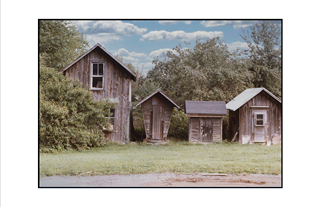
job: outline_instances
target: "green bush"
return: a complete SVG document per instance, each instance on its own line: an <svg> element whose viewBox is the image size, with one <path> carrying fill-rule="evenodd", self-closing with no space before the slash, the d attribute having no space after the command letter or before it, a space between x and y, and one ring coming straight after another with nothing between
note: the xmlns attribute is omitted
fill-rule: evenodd
<svg viewBox="0 0 320 207"><path fill-rule="evenodd" d="M187 141L188 139L188 118L186 114L182 111L180 111L175 108L174 107L173 114L171 120L169 129L168 133L168 137L173 137L178 139Z"/></svg>
<svg viewBox="0 0 320 207"><path fill-rule="evenodd" d="M40 86L39 90L40 94L39 129L39 142L40 152L51 152L56 150L59 151L67 149L75 149L79 150L102 145L104 140L102 130L103 127L108 127L107 119L105 118L110 112L110 108L114 106L107 101L94 101L92 97L92 93L82 87L80 81L73 81L73 82L53 69L40 65Z"/></svg>

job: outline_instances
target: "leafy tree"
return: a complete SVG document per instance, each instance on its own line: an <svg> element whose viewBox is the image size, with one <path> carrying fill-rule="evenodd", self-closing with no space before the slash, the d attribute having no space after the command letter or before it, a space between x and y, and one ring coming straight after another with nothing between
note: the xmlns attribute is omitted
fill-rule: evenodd
<svg viewBox="0 0 320 207"><path fill-rule="evenodd" d="M243 30L243 35L240 35L248 45L249 50L244 52L249 52L248 56L250 61L248 61L248 69L252 74L252 78L251 80L255 87L265 87L278 97L281 97L281 27L280 23L276 23L268 21L261 21L253 24L250 28L250 30Z"/></svg>
<svg viewBox="0 0 320 207"><path fill-rule="evenodd" d="M183 48L179 45L172 51L167 52L165 57L162 61L157 57L153 62L156 66L149 72L147 76L150 80L159 84L169 96L178 104L183 107L185 100L212 101L229 101L241 92L246 88L251 86L250 79L250 75L246 69L245 61L241 58L238 51L233 52L229 52L226 44L225 44L218 38L213 38L202 43L197 39L194 49Z"/></svg>
<svg viewBox="0 0 320 207"><path fill-rule="evenodd" d="M89 45L85 38L83 34L79 32L73 22L69 21L59 20L39 20L39 53L45 64L48 67L54 68L59 71L68 64L70 63L83 53L84 53Z"/></svg>
<svg viewBox="0 0 320 207"><path fill-rule="evenodd" d="M188 118L186 114L182 111L180 111L176 108L174 108L170 123L170 125L168 133L168 137L173 137L177 138L181 140L188 141Z"/></svg>
<svg viewBox="0 0 320 207"><path fill-rule="evenodd" d="M56 150L71 149L86 149L90 147L102 146L104 138L102 131L103 126L108 129L109 125L105 117L110 115L110 109L114 105L106 101L94 101L91 92L82 88L81 84L78 80L73 82L53 69L40 65L40 85L39 89L40 93L39 126L39 144L41 152L48 152Z"/></svg>

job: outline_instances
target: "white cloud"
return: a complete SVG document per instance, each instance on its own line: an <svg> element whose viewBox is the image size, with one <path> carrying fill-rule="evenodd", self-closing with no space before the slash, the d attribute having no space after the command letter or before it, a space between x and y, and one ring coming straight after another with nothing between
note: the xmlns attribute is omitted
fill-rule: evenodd
<svg viewBox="0 0 320 207"><path fill-rule="evenodd" d="M146 32L147 32L147 28L140 28L130 23L125 23L121 21L74 21L74 23L78 26L79 30L85 34L101 33L105 33L116 34L122 36L137 35L141 35Z"/></svg>
<svg viewBox="0 0 320 207"><path fill-rule="evenodd" d="M151 63L149 62L147 63L141 63L135 64L135 66L137 70L142 71L142 74L145 75L147 74L149 70L150 70L155 66Z"/></svg>
<svg viewBox="0 0 320 207"><path fill-rule="evenodd" d="M248 47L247 43L238 41L236 42L234 42L230 44L227 44L229 50L234 50L238 48L242 50L247 49L248 49Z"/></svg>
<svg viewBox="0 0 320 207"><path fill-rule="evenodd" d="M232 21L201 21L203 22L199 23L205 27L211 27L224 26L232 23Z"/></svg>
<svg viewBox="0 0 320 207"><path fill-rule="evenodd" d="M103 44L108 43L114 40L120 40L121 38L120 36L112 34L104 33L100 33L98 34L87 34L86 37L87 40L91 46L92 46L98 43Z"/></svg>
<svg viewBox="0 0 320 207"><path fill-rule="evenodd" d="M171 25L176 24L179 22L177 21L171 21L167 20L169 21L159 21L159 24L164 25Z"/></svg>
<svg viewBox="0 0 320 207"><path fill-rule="evenodd" d="M138 62L139 60L139 59L128 56L121 56L123 59L129 61L134 62Z"/></svg>
<svg viewBox="0 0 320 207"><path fill-rule="evenodd" d="M230 21L225 20L221 21L201 21L203 22L199 23L205 27L213 27L229 25L233 25L233 28L236 29L246 28L247 27L252 26L253 22L254 21Z"/></svg>
<svg viewBox="0 0 320 207"><path fill-rule="evenodd" d="M240 29L252 26L252 24L237 24L232 26L234 27L232 28L236 29Z"/></svg>
<svg viewBox="0 0 320 207"><path fill-rule="evenodd" d="M159 31L152 31L146 34L142 35L141 41L148 40L178 40L187 41L199 38L199 39L208 38L213 38L219 36L219 37L223 37L223 32L219 31L208 31L210 32L204 31L198 31L190 33L187 33L181 30L180 31L176 31L170 32L163 30Z"/></svg>
<svg viewBox="0 0 320 207"><path fill-rule="evenodd" d="M86 35L88 41L91 46L95 45L97 43L102 43L100 44L107 43L114 41L121 40L121 36L140 35L144 34L148 30L145 28L140 28L130 23L125 23L121 21L73 21L78 28L80 32L81 32Z"/></svg>
<svg viewBox="0 0 320 207"><path fill-rule="evenodd" d="M129 55L135 57L146 57L147 55L143 53L130 52Z"/></svg>
<svg viewBox="0 0 320 207"><path fill-rule="evenodd" d="M127 50L123 48L119 49L117 52L113 53L116 55L123 56L140 57L146 57L147 55L143 53L130 52Z"/></svg>
<svg viewBox="0 0 320 207"><path fill-rule="evenodd" d="M163 56L163 53L166 54L168 50L169 51L170 51L174 53L174 54L178 54L177 53L175 50L168 48L162 48L164 49L159 49L151 52L149 55L151 57L156 57L160 56L159 57Z"/></svg>
<svg viewBox="0 0 320 207"><path fill-rule="evenodd" d="M178 21L166 20L162 20L164 21L159 21L159 24L164 25L171 25L176 24L180 22L184 22L186 24L190 24L193 22L191 21Z"/></svg>

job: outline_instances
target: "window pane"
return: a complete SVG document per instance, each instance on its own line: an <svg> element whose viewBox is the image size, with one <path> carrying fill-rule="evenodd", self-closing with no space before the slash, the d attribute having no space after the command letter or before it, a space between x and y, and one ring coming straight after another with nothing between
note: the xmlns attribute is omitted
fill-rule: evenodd
<svg viewBox="0 0 320 207"><path fill-rule="evenodd" d="M110 109L110 113L111 111L112 115L109 116L111 117L115 117L115 109Z"/></svg>
<svg viewBox="0 0 320 207"><path fill-rule="evenodd" d="M257 114L257 119L263 119L263 114Z"/></svg>
<svg viewBox="0 0 320 207"><path fill-rule="evenodd" d="M93 75L97 75L97 64L93 64Z"/></svg>
<svg viewBox="0 0 320 207"><path fill-rule="evenodd" d="M93 77L92 86L94 88L103 88L102 85L103 85L102 81L102 77Z"/></svg>
<svg viewBox="0 0 320 207"><path fill-rule="evenodd" d="M257 120L257 124L255 125L263 125L263 120Z"/></svg>
<svg viewBox="0 0 320 207"><path fill-rule="evenodd" d="M99 64L99 75L103 75L103 64Z"/></svg>

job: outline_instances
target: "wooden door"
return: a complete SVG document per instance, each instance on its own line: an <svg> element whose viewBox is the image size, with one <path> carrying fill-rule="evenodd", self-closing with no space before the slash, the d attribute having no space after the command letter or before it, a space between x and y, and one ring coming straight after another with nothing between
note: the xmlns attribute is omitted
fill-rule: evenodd
<svg viewBox="0 0 320 207"><path fill-rule="evenodd" d="M201 133L201 141L204 142L211 142L212 140L213 126L212 119L210 118L201 118L200 121L201 131L200 135Z"/></svg>
<svg viewBox="0 0 320 207"><path fill-rule="evenodd" d="M200 118L196 117L190 117L189 120L190 121L189 124L189 141L192 142L199 142L200 140Z"/></svg>
<svg viewBox="0 0 320 207"><path fill-rule="evenodd" d="M212 132L213 130L212 134L213 140L211 141L216 142L221 142L222 140L222 118L212 118Z"/></svg>
<svg viewBox="0 0 320 207"><path fill-rule="evenodd" d="M254 138L254 142L266 142L266 138L267 132L266 128L267 122L267 111L265 110L253 110L253 126Z"/></svg>
<svg viewBox="0 0 320 207"><path fill-rule="evenodd" d="M159 106L154 105L153 108L153 118L152 125L153 123L152 132L152 139L162 139L161 134L162 136L162 118L161 107Z"/></svg>

